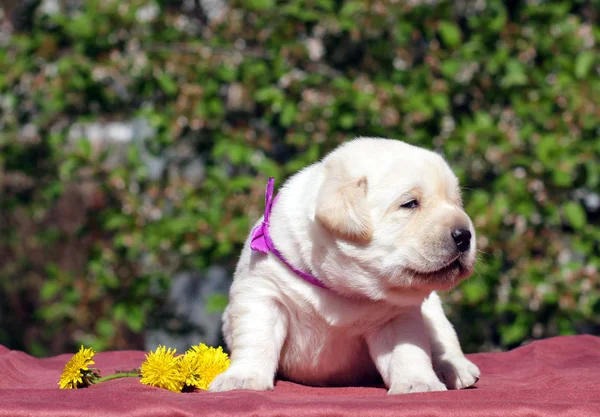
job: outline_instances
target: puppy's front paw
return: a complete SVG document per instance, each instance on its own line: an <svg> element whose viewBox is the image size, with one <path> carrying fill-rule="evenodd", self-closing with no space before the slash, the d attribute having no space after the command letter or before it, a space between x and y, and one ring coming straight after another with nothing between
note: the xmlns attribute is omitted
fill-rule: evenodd
<svg viewBox="0 0 600 417"><path fill-rule="evenodd" d="M245 389L261 391L272 390L274 385L274 377L267 377L256 372L252 372L244 369L229 368L227 371L217 376L209 386L209 391L214 392L221 392L239 389Z"/></svg>
<svg viewBox="0 0 600 417"><path fill-rule="evenodd" d="M447 389L443 383L439 381L435 374L432 372L428 375L421 375L410 377L400 378L392 383L388 391L388 395L423 392L446 391Z"/></svg>
<svg viewBox="0 0 600 417"><path fill-rule="evenodd" d="M438 376L446 385L450 389L463 389L474 385L478 380L480 376L480 371L476 365L463 356L455 356L447 358L441 359L435 364L435 370Z"/></svg>

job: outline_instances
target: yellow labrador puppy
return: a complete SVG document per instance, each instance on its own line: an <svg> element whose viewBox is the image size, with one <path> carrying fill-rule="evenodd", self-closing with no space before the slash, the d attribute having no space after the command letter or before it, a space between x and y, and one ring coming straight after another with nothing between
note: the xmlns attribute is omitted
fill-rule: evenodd
<svg viewBox="0 0 600 417"><path fill-rule="evenodd" d="M230 302L224 314L224 336L231 353L231 367L212 382L209 389L216 392L237 389L272 390L275 375L304 384L323 386L364 384L382 379L391 394L459 389L473 385L480 376L479 369L464 356L455 332L445 315L435 290L449 290L472 272L475 259L475 234L471 220L463 211L458 181L442 157L434 153L396 140L373 138L358 138L342 145L319 162L306 168L289 179L274 199L272 178L267 187L265 216L257 223L242 252L230 292Z"/></svg>

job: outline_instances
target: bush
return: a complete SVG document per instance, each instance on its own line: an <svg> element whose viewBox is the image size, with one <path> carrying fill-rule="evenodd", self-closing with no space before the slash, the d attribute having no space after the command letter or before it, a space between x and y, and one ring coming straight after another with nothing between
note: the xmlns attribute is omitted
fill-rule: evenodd
<svg viewBox="0 0 600 417"><path fill-rule="evenodd" d="M340 143L357 135L394 137L444 153L463 183L467 210L477 227L480 258L475 275L450 294L449 312L467 351L514 347L531 339L581 332L599 332L600 200L600 145L598 125L600 106L599 1L476 1L454 6L449 2L384 2L324 0L271 0L233 1L221 20L208 21L201 13L188 13L172 2L144 0L93 1L67 6L53 15L33 6L28 26L0 39L0 162L0 342L39 355L63 352L82 342L98 349L140 347L142 332L163 300L171 276L179 270L201 270L215 263L233 267L251 223L261 216L265 178L275 175L278 184ZM133 138L125 145L101 146L92 133L93 123L132 121L147 127L152 134ZM194 166L198 175L187 175Z"/></svg>

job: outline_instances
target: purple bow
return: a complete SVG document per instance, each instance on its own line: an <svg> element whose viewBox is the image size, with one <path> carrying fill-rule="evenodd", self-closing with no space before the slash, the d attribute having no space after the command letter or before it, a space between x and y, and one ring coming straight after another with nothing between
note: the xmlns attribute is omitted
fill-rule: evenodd
<svg viewBox="0 0 600 417"><path fill-rule="evenodd" d="M258 251L264 253L271 252L295 273L306 281L316 286L323 288L329 288L317 278L310 274L297 269L289 263L277 249L276 249L269 233L270 217L273 205L277 201L278 195L273 199L274 183L274 179L272 176L268 181L265 194L265 209L263 221L257 226L253 230L251 234L251 242L250 246L252 250Z"/></svg>
<svg viewBox="0 0 600 417"><path fill-rule="evenodd" d="M264 218L262 223L254 228L251 235L251 249L264 253L268 253L273 244L268 231L270 216L273 204L274 179L272 176L268 181L265 194L265 205Z"/></svg>

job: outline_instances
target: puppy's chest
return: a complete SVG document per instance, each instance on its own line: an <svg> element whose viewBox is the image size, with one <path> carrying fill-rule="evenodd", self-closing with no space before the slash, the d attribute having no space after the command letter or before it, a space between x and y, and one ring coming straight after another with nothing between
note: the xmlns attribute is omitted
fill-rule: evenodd
<svg viewBox="0 0 600 417"><path fill-rule="evenodd" d="M370 357L367 345L365 341L365 334L389 320L389 315L384 312L369 315L367 310L355 315L356 310L345 319L331 314L324 315L318 314L311 314L302 308L303 312L290 310L288 318L288 332L280 357L280 372L283 376L295 381L315 385L330 385L356 383L372 379L377 373Z"/></svg>
<svg viewBox="0 0 600 417"><path fill-rule="evenodd" d="M311 322L296 321L289 324L289 331L282 350L279 369L283 376L298 382L314 385L325 385L338 382L337 379L342 378L347 379L355 366L360 363L369 361L368 350L363 338L356 334L346 334L338 329L333 329L322 322Z"/></svg>

